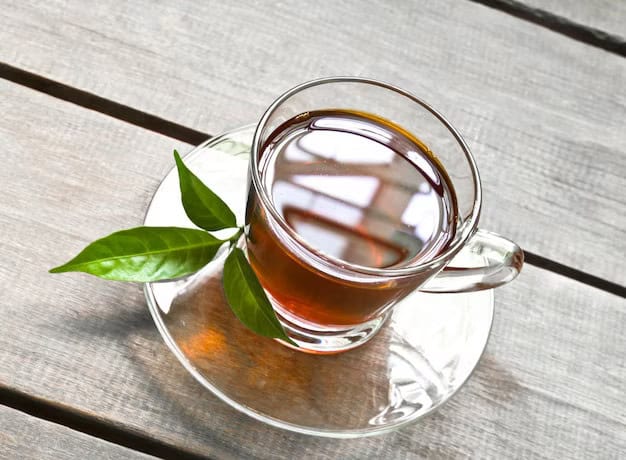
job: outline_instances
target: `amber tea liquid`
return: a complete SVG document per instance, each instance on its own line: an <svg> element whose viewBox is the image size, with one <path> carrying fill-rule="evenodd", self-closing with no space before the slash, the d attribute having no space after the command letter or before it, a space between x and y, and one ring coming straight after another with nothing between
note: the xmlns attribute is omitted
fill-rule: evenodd
<svg viewBox="0 0 626 460"><path fill-rule="evenodd" d="M277 231L270 225L255 196L251 195L247 209L250 228L247 244L250 261L265 289L280 305L276 311L288 320L307 326L337 328L359 324L377 316L381 311L420 285L425 280L415 276L398 279L356 283L351 277L342 275L341 267L347 264L370 268L397 268L420 264L433 259L447 249L454 236L457 213L454 191L445 171L421 141L389 122L366 114L344 111L316 111L300 115L284 123L268 140L261 152L259 167L262 183L276 209L285 221L303 240L310 251L331 262L338 270L320 270L290 250Z"/></svg>

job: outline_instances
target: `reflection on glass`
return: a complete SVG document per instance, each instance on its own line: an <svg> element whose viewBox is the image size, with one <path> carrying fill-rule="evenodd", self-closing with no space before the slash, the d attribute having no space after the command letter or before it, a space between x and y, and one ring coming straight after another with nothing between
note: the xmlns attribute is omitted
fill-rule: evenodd
<svg viewBox="0 0 626 460"><path fill-rule="evenodd" d="M375 268L407 265L427 256L431 257L443 249L451 236L452 229L453 203L441 172L427 154L421 151L418 144L398 131L374 120L340 114L324 113L308 120L306 125L297 126L275 144L264 164L264 179L275 206L289 224L311 246L325 255L354 264Z"/></svg>

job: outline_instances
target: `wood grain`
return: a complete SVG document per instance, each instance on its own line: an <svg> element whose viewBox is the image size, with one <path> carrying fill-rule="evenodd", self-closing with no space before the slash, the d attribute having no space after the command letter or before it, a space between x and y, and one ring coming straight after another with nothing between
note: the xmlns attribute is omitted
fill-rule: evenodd
<svg viewBox="0 0 626 460"><path fill-rule="evenodd" d="M0 406L0 458L6 459L61 460L68 459L89 458L105 460L138 459L149 459L154 457L104 441L50 422L42 420L4 406Z"/></svg>
<svg viewBox="0 0 626 460"><path fill-rule="evenodd" d="M526 5L556 14L570 20L586 26L601 30L610 34L622 37L626 37L626 2L619 0L600 0L582 1L560 0L522 0Z"/></svg>
<svg viewBox="0 0 626 460"><path fill-rule="evenodd" d="M172 166L171 148L186 149L169 139L6 82L0 82L0 138L2 142L0 179L0 277L3 293L0 303L0 384L62 404L117 426L213 458L292 458L296 451L299 457L320 459L409 458L618 458L626 449L626 414L624 410L626 371L626 300L533 267L527 267L516 282L496 291L497 312L489 347L474 376L459 394L440 411L420 423L394 433L374 438L338 441L297 435L271 428L234 411L196 383L169 352L152 323L139 286L105 281L78 274L48 275L46 270L75 254L88 242L111 231L140 224L147 203L164 172Z"/></svg>
<svg viewBox="0 0 626 460"><path fill-rule="evenodd" d="M421 96L440 109L464 135L477 158L485 188L482 226L511 237L527 250L620 284L626 284L626 238L626 204L622 190L626 189L626 136L622 127L626 114L626 60L479 4L450 1L423 4L374 2L364 9L359 2L316 2L304 8L289 0L264 8L254 2L123 2L101 1L86 8L83 2L72 0L52 2L4 2L0 40L0 60L212 134L258 119L265 107L282 91L307 79L334 74L365 75L393 82Z"/></svg>

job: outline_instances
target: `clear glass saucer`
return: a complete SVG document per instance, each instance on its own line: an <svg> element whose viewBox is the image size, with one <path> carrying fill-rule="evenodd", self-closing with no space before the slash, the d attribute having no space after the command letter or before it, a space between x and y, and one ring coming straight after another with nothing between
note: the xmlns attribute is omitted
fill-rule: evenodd
<svg viewBox="0 0 626 460"><path fill-rule="evenodd" d="M474 370L487 343L494 312L493 290L459 294L431 294L416 292L399 303L377 336L361 347L343 354L320 356L294 351L273 340L254 335L238 322L226 303L221 285L223 254L197 274L181 280L146 284L144 289L150 312L165 342L183 365L201 384L231 406L256 419L276 427L307 434L340 438L360 437L388 432L413 422L438 408L459 390ZM196 174L231 206L242 224L244 216L248 159L254 127L250 126L229 132L203 143L186 156L185 162ZM145 225L193 227L182 208L176 170L171 170L156 191L146 213Z"/></svg>

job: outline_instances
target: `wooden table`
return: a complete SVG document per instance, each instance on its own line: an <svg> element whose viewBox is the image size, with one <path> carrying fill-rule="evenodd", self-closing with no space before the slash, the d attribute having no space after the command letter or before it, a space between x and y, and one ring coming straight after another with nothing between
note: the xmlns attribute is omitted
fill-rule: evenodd
<svg viewBox="0 0 626 460"><path fill-rule="evenodd" d="M435 2L270 2L62 1L0 1L0 288L0 458L142 458L154 455L175 458L582 458L625 458L626 452L626 214L626 3L621 0L566 1L446 0ZM82 275L51 276L45 272L100 235L140 224L147 204L161 178L172 166L171 149L186 151L210 135L257 120L266 106L281 92L305 80L335 74L362 75L388 81L420 95L442 111L463 134L477 158L485 188L483 226L513 238L526 249L528 263L518 281L496 292L496 317L489 346L472 379L454 399L432 417L389 435L357 440L333 440L298 435L271 428L233 410L197 384L165 347L150 317L139 285L106 282Z"/></svg>

